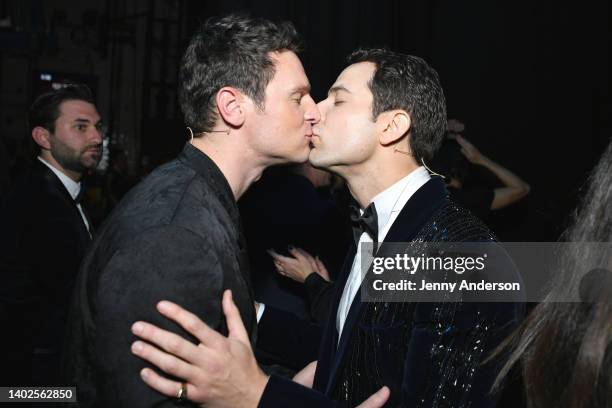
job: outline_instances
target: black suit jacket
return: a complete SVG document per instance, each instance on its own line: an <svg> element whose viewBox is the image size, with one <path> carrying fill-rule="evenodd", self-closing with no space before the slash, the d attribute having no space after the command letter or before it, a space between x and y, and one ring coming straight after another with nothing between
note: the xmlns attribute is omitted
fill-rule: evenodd
<svg viewBox="0 0 612 408"><path fill-rule="evenodd" d="M237 207L230 187L220 170L209 158L188 143L177 159L158 168L125 196L101 228L82 265L77 282L64 358L66 384L76 384L80 406L126 407L174 406L177 402L154 391L141 380L138 372L147 364L130 352L130 346L136 339L129 330L135 320L144 320L187 337L186 332L160 315L154 306L162 299L173 301L193 312L209 325L222 333L227 333L220 302L223 290L231 289L247 329L254 337L256 324L253 301L248 280L248 267Z"/></svg>
<svg viewBox="0 0 612 408"><path fill-rule="evenodd" d="M3 364L2 372L8 376L4 384L28 383L31 379L28 374L30 353L35 348L49 354L60 352L70 298L80 263L91 239L76 204L58 177L45 164L35 159L29 172L17 181L13 189L3 198L0 210L0 314L5 330L2 339L3 361L12 360L8 368Z"/></svg>
<svg viewBox="0 0 612 408"><path fill-rule="evenodd" d="M303 362L319 359L312 391L286 380L272 375L259 405L263 407L288 406L356 406L383 385L391 387L391 398L386 406L417 407L495 407L495 397L489 396L488 391L498 371L499 358L486 366L480 364L491 350L518 324L523 312L523 303L484 304L480 303L406 303L362 302L359 293L352 302L340 340L336 327L336 318L339 302L350 271L356 248L352 246L333 294L332 309L322 337L318 358L312 354L296 353ZM489 230L468 212L449 202L443 183L437 179L432 179L418 190L405 205L386 237L385 242L495 241ZM268 317L265 312L260 325L260 347L282 350L287 354L304 349L298 339L309 338L315 331L287 318L284 323L274 311ZM278 337L274 339L263 332L282 323L286 333L290 331L293 342Z"/></svg>

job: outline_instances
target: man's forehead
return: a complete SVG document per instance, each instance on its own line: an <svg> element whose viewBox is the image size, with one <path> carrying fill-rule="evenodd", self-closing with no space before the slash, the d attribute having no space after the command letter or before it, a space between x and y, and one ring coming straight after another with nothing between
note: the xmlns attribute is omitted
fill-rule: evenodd
<svg viewBox="0 0 612 408"><path fill-rule="evenodd" d="M280 84L280 89L288 90L292 93L300 92L303 93L310 93L310 83L300 60L296 54L291 51L276 51L271 53L271 57L275 65L275 74L273 80L267 85L270 86L274 82L278 87Z"/></svg>
<svg viewBox="0 0 612 408"><path fill-rule="evenodd" d="M368 83L371 79L375 70L375 64L368 62L360 62L349 66L342 71L330 89L330 93L340 91L354 92L359 90L368 88Z"/></svg>
<svg viewBox="0 0 612 408"><path fill-rule="evenodd" d="M274 65L276 70L283 69L289 71L299 72L304 73L304 69L300 59L293 51L287 50L280 50L268 53Z"/></svg>
<svg viewBox="0 0 612 408"><path fill-rule="evenodd" d="M61 103L59 107L60 115L64 117L69 120L84 119L88 119L93 121L97 121L101 118L95 106L87 101L79 100L68 100Z"/></svg>

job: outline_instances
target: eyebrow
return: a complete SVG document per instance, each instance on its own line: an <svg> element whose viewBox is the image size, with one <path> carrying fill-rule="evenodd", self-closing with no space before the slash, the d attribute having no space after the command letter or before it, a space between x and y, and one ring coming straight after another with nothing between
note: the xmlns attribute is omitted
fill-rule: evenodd
<svg viewBox="0 0 612 408"><path fill-rule="evenodd" d="M93 122L88 119L82 118L78 118L73 121L75 123L91 123ZM95 123L96 125L102 123L102 119L100 119Z"/></svg>
<svg viewBox="0 0 612 408"><path fill-rule="evenodd" d="M291 90L290 96L296 93L301 93L306 94L310 93L311 88L309 83L308 85L304 85L298 86Z"/></svg>
<svg viewBox="0 0 612 408"><path fill-rule="evenodd" d="M328 96L333 93L338 93L336 92L342 91L346 92L350 94L351 92L345 87L341 85L337 85L330 88L328 92Z"/></svg>

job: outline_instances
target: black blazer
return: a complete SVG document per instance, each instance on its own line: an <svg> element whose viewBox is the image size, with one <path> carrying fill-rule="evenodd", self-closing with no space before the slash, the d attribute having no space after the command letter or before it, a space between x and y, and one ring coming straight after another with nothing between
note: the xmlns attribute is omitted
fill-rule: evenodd
<svg viewBox="0 0 612 408"><path fill-rule="evenodd" d="M223 333L227 333L220 302L223 290L231 289L248 331L255 336L256 320L248 277L248 268L237 208L229 185L221 172L209 158L188 143L178 158L158 168L127 194L104 223L82 265L77 282L64 358L66 384L76 384L80 406L129 407L175 406L176 399L166 397L149 388L140 378L139 372L147 363L130 353L130 346L137 338L130 333L130 326L137 320L145 320L171 331L187 336L177 325L162 317L154 306L162 299L174 301L196 314L211 327Z"/></svg>
<svg viewBox="0 0 612 408"><path fill-rule="evenodd" d="M78 268L91 239L76 204L58 177L45 164L35 159L29 172L17 181L12 189L2 200L0 207L0 316L5 331L2 336L2 353L11 355L13 362L28 367L21 367L29 371L29 355L33 348L44 349L46 353L60 352L69 302ZM6 368L2 372L9 376L7 384L14 384L21 376L23 382L29 380Z"/></svg>
<svg viewBox="0 0 612 408"><path fill-rule="evenodd" d="M498 359L485 366L480 364L490 351L517 325L523 314L523 303L484 304L480 303L363 303L358 293L352 303L340 340L336 328L336 317L339 303L355 254L354 245L347 257L333 296L332 308L321 342L318 357L301 355L303 361L318 360L313 389L309 390L280 377L272 376L260 402L260 407L292 406L296 407L321 406L356 406L383 385L391 387L391 398L387 406L416 407L461 406L484 407L495 407L495 398L487 394L498 369ZM491 241L495 239L489 230L468 212L449 202L443 183L437 179L432 179L418 190L403 208L386 237L385 242ZM267 310L260 323L260 347L299 351L302 346L298 341L282 346L284 339L276 339L275 345L264 331L273 328L264 319L279 319L275 312L266 318ZM296 321L283 323L292 333L292 339L308 338L315 331L310 328L299 334L300 324Z"/></svg>

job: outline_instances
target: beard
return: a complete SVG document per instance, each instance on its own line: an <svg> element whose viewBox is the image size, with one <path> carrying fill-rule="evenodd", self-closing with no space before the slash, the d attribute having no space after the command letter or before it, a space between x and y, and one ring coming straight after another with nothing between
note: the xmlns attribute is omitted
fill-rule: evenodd
<svg viewBox="0 0 612 408"><path fill-rule="evenodd" d="M96 168L102 156L102 145L93 145L87 146L81 150L75 150L63 144L57 144L51 152L56 161L64 168L71 171L82 173ZM95 153L90 150L99 148L99 152Z"/></svg>

